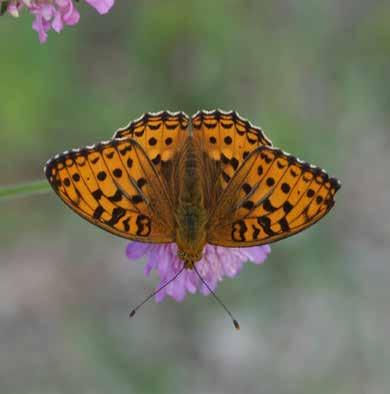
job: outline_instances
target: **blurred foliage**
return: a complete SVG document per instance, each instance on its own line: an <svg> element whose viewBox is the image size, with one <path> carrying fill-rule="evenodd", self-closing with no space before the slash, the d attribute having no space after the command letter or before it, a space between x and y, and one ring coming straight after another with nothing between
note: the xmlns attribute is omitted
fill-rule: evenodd
<svg viewBox="0 0 390 394"><path fill-rule="evenodd" d="M142 263L128 262L124 255L125 242L95 228L70 212L53 193L0 202L0 380L2 393L261 393L376 394L389 392L390 348L387 335L390 329L389 257L390 247L389 129L390 3L381 1L320 1L190 0L120 1L104 18L80 2L82 19L77 26L49 35L48 43L40 46L27 14L17 20L3 15L0 21L0 139L1 159L0 186L41 179L44 162L55 153L109 138L115 130L146 111L183 110L190 114L201 108L235 109L256 124L262 126L274 144L328 170L343 180L336 207L325 220L302 234L274 245L272 255L262 267L248 264L238 278L222 282L217 292L238 317L243 330L237 335L221 309L208 298L193 295L180 305L170 300L160 305L148 304L133 321L126 320L129 309L151 291L157 280L143 278Z"/></svg>

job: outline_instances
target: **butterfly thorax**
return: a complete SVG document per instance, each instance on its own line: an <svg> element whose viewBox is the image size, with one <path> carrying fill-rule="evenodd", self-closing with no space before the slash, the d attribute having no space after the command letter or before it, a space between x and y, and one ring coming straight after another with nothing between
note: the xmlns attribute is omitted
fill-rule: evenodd
<svg viewBox="0 0 390 394"><path fill-rule="evenodd" d="M178 192L178 203L175 216L177 225L176 230L176 241L178 248L178 256L185 262L186 268L191 269L195 263L202 258L203 249L206 243L206 234L207 212L204 206L204 199L201 180L201 169L198 152L192 138L189 138L187 142L183 148L179 162L179 172L180 186Z"/></svg>

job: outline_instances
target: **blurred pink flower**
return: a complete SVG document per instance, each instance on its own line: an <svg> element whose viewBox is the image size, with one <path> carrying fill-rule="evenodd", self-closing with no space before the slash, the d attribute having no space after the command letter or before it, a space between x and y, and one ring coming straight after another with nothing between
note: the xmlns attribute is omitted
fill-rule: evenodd
<svg viewBox="0 0 390 394"><path fill-rule="evenodd" d="M202 259L196 263L197 270L202 277L213 291L216 289L217 285L225 276L234 277L239 273L245 262L250 261L256 264L260 264L264 262L270 253L271 249L269 245L258 246L245 248L227 248L210 245L206 245ZM159 288L175 276L183 266L183 262L177 256L177 247L175 243L167 244L154 244L134 242L127 245L126 255L130 259L138 259L145 256L147 260L144 271L147 277L154 268L156 270L160 278ZM155 297L157 302L161 302L167 295L173 298L177 301L183 301L187 292L194 294L199 290L204 296L210 293L206 286L203 284L194 270L185 269L174 281L159 291Z"/></svg>
<svg viewBox="0 0 390 394"><path fill-rule="evenodd" d="M114 5L114 1L116 0L84 0L96 9L100 14L104 14L108 12L112 7Z"/></svg>
<svg viewBox="0 0 390 394"><path fill-rule="evenodd" d="M80 16L72 1L73 0L56 0L52 3L34 1L29 8L31 13L35 15L35 19L33 22L33 29L38 32L40 42L42 43L47 40L47 33L51 28L59 33L63 29L64 25L75 25L79 20Z"/></svg>
<svg viewBox="0 0 390 394"><path fill-rule="evenodd" d="M0 4L3 8L5 6L8 13L15 17L18 17L20 10L24 7L28 9L35 17L32 26L38 33L39 39L41 43L46 42L48 30L52 29L58 33L63 29L64 25L68 25L69 26L77 24L80 18L80 14L74 4L74 0L0 0ZM115 0L84 0L97 10L101 14L105 14L111 9L114 4Z"/></svg>

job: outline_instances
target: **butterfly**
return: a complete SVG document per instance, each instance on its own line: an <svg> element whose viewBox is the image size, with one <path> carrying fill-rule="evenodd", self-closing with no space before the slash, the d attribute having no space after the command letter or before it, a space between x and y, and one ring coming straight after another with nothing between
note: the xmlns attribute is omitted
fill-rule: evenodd
<svg viewBox="0 0 390 394"><path fill-rule="evenodd" d="M112 139L79 149L74 149L55 156L46 163L45 173L54 191L75 212L93 224L126 239L151 243L177 243L178 256L190 270L199 259L206 244L228 247L245 247L267 244L289 237L309 227L325 216L334 205L334 197L341 183L318 167L309 164L273 146L262 130L240 116L236 111L198 111L190 118L183 112L170 112L146 113L115 133Z"/></svg>

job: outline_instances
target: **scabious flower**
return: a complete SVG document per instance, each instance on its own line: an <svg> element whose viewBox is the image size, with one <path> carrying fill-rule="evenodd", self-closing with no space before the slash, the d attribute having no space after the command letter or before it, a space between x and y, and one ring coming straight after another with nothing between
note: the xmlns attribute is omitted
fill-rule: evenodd
<svg viewBox="0 0 390 394"><path fill-rule="evenodd" d="M0 0L1 12L7 11L11 16L18 17L21 9L26 7L33 16L34 14L34 20L32 26L38 33L39 39L41 43L46 42L48 30L52 29L58 33L62 30L65 25L71 26L77 24L80 18L80 14L74 4L74 0ZM115 0L84 0L97 10L100 14L104 14L108 12L114 4Z"/></svg>
<svg viewBox="0 0 390 394"><path fill-rule="evenodd" d="M256 264L260 264L264 262L268 256L271 250L269 245L258 246L245 248L228 248L210 245L206 245L204 251L202 259L196 263L197 270L202 277L214 292L219 282L226 276L231 278L236 276L241 270L245 262L250 261ZM147 260L144 271L148 277L152 270L156 270L160 278L160 282L157 288L161 287L171 279L180 271L183 266L183 261L177 257L177 247L175 243L167 244L151 244L145 243L133 242L127 245L126 255L130 259L138 259L146 256ZM194 270L185 269L176 279L156 294L155 298L157 302L161 302L167 295L172 297L177 301L183 301L187 293L195 294L198 290L204 295L208 295L210 292L200 279Z"/></svg>

